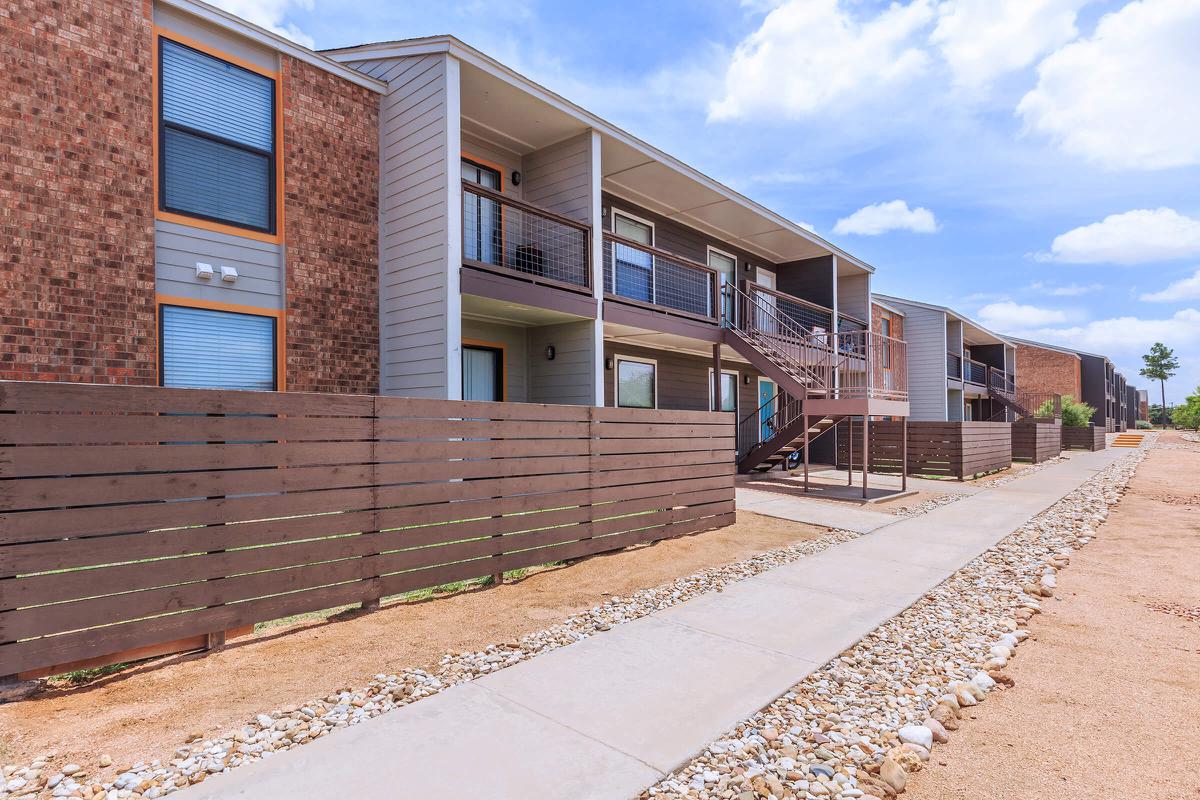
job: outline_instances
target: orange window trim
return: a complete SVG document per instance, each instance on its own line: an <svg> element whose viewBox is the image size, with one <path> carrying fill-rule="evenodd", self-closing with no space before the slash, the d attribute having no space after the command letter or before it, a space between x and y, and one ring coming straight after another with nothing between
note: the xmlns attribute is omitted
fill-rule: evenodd
<svg viewBox="0 0 1200 800"><path fill-rule="evenodd" d="M156 294L155 317L155 331L157 337L160 327L161 306L166 305L235 313L274 318L276 321L275 341L276 381L276 391L286 391L286 311L282 309L270 309L218 301L211 301ZM160 380L162 379L162 367L160 362L159 366Z"/></svg>
<svg viewBox="0 0 1200 800"><path fill-rule="evenodd" d="M495 170L498 174L499 178L499 186L497 191L504 193L505 175L505 167L497 163L484 159L475 156L466 151L462 151L460 155L461 159L475 163L481 166Z"/></svg>
<svg viewBox="0 0 1200 800"><path fill-rule="evenodd" d="M501 351L502 396L501 400L506 402L509 396L508 365L508 358L507 347L504 343L468 338L463 338L461 344L465 346L471 346L487 348Z"/></svg>
<svg viewBox="0 0 1200 800"><path fill-rule="evenodd" d="M282 72L269 70L233 55L223 52L192 38L155 25L153 32L152 84L152 146L153 200L156 219L216 232L239 236L265 242L278 244L283 242L284 218L284 184L283 87ZM159 74L159 50L162 37L174 41L269 78L275 81L275 170L276 176L275 199L275 234L269 234L162 210L159 201Z"/></svg>

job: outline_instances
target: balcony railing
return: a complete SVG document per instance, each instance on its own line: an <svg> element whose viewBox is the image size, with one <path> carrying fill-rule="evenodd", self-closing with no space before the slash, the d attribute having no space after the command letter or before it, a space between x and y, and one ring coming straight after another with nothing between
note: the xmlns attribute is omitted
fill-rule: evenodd
<svg viewBox="0 0 1200 800"><path fill-rule="evenodd" d="M962 359L960 355L952 352L947 352L947 377L957 380L961 380L963 376L962 371Z"/></svg>
<svg viewBox="0 0 1200 800"><path fill-rule="evenodd" d="M715 323L720 321L720 276L715 270L686 258L609 233L604 233L604 289L607 294L627 302Z"/></svg>
<svg viewBox="0 0 1200 800"><path fill-rule="evenodd" d="M809 396L830 399L869 398L907 400L907 363L905 342L868 330L834 332L813 332L779 313L777 293L743 281L741 289L728 285L723 288L730 308L736 308L736 314L727 314L724 324L750 342L806 387Z"/></svg>
<svg viewBox="0 0 1200 800"><path fill-rule="evenodd" d="M964 371L963 380L969 383L986 386L987 384L987 374L988 368L986 364L970 359L966 359L963 363L963 369Z"/></svg>
<svg viewBox="0 0 1200 800"><path fill-rule="evenodd" d="M809 333L825 334L832 330L833 311L830 309L769 288L757 283L746 281L744 290L750 295L753 306L761 305L771 310L780 318Z"/></svg>
<svg viewBox="0 0 1200 800"><path fill-rule="evenodd" d="M590 231L586 224L510 197L468 181L463 181L463 263L470 266L576 290L587 290L591 286Z"/></svg>

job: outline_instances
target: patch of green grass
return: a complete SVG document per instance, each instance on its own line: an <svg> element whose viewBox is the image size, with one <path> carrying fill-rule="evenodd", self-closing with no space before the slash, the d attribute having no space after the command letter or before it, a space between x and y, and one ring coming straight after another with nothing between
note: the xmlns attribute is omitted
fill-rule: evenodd
<svg viewBox="0 0 1200 800"><path fill-rule="evenodd" d="M51 682L64 683L74 686L86 684L98 679L118 672L132 665L133 662L122 662L103 666L72 671L51 677Z"/></svg>

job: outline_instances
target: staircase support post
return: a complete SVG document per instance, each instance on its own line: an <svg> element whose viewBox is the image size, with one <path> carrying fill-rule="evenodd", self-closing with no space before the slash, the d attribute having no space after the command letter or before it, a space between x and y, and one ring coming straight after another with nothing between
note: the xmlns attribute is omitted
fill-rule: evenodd
<svg viewBox="0 0 1200 800"><path fill-rule="evenodd" d="M848 443L848 459L847 463L848 475L848 486L853 486L853 457L854 451L853 444L854 440L853 431L853 417L847 417L848 425L848 433L847 437Z"/></svg>
<svg viewBox="0 0 1200 800"><path fill-rule="evenodd" d="M863 455L862 494L864 499L868 498L869 450L868 438L869 432L869 414L864 414L863 421L863 446L862 451Z"/></svg>
<svg viewBox="0 0 1200 800"><path fill-rule="evenodd" d="M713 400L713 411L721 411L723 407L721 393L722 386L721 375L721 344L718 342L713 345L712 353L713 367L713 382L712 387L714 402ZM735 392L737 388L735 384Z"/></svg>
<svg viewBox="0 0 1200 800"><path fill-rule="evenodd" d="M902 478L902 491L907 491L907 417L902 417L902 435L901 458L901 462L900 466Z"/></svg>
<svg viewBox="0 0 1200 800"><path fill-rule="evenodd" d="M804 448L803 452L804 462L804 493L809 493L809 449L810 433L809 416L805 413L802 414L804 429Z"/></svg>

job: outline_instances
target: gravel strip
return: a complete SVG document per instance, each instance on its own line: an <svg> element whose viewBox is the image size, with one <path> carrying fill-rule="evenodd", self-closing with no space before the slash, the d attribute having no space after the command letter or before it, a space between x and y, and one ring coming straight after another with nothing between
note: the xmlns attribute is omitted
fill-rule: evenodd
<svg viewBox="0 0 1200 800"><path fill-rule="evenodd" d="M959 726L963 708L980 703L995 687L1012 683L1002 670L1028 632L1021 627L1054 592L1057 571L1069 565L1070 553L1088 543L1121 496L1146 451L1134 450L976 559L903 612L716 741L688 765L646 790L641 798L721 798L725 800L828 800L832 798L890 798L903 791L908 775L922 768L934 747Z"/></svg>
<svg viewBox="0 0 1200 800"><path fill-rule="evenodd" d="M257 715L242 727L210 740L197 733L180 746L166 763L156 760L121 766L115 778L111 777L111 760L99 755L99 771L88 765L64 764L51 752L25 766L4 765L0 799L20 800L51 796L114 800L125 798L157 798L243 764L256 761L432 695L454 685L488 674L709 592L857 538L861 534L836 529L821 536L762 553L745 560L705 570L626 597L613 596L605 603L570 617L559 624L508 643L492 644L482 651L444 655L433 672L413 668L392 675L378 674L365 687L351 687L301 704Z"/></svg>

